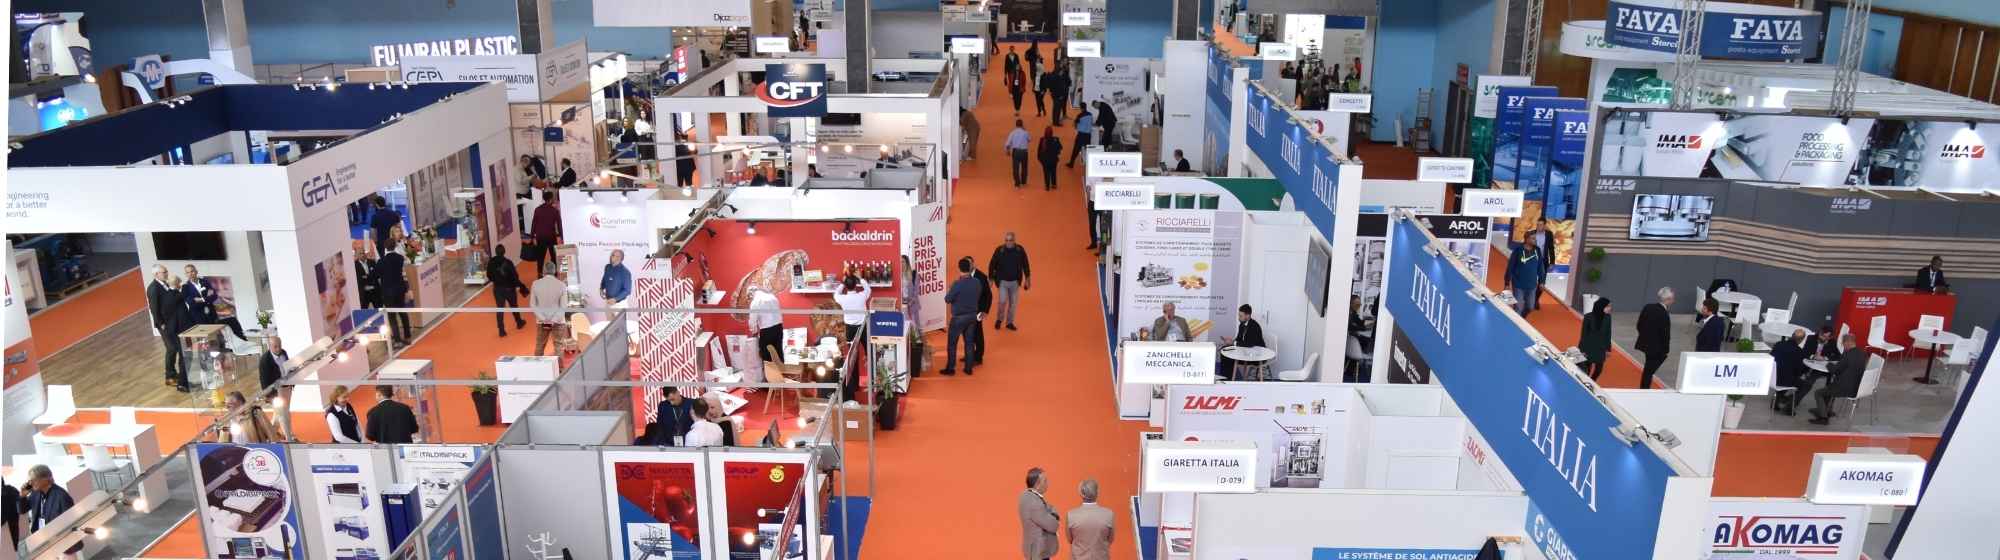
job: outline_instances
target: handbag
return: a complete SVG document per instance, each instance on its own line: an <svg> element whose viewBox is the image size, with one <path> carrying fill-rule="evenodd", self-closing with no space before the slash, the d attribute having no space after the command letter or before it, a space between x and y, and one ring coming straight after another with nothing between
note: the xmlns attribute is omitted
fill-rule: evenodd
<svg viewBox="0 0 2000 560"><path fill-rule="evenodd" d="M546 249L539 244L530 242L524 242L522 246L521 253L523 260L528 261L540 261Z"/></svg>

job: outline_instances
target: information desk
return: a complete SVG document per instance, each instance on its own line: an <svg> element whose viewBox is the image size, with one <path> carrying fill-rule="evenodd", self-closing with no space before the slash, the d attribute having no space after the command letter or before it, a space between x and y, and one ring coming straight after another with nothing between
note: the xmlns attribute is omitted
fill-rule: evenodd
<svg viewBox="0 0 2000 560"><path fill-rule="evenodd" d="M1855 336L1858 346L1865 346L1871 334L1869 329L1872 318L1879 315L1887 317L1883 340L1915 349L1909 333L1918 327L1919 315L1935 315L1945 318L1944 330L1950 331L1957 302L1956 295L1923 293L1903 288L1848 287L1843 289L1836 321L1847 326Z"/></svg>

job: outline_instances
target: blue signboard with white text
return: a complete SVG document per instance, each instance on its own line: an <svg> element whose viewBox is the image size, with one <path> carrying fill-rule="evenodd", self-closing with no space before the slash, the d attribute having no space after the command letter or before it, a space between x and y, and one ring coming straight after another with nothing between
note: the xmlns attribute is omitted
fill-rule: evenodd
<svg viewBox="0 0 2000 560"><path fill-rule="evenodd" d="M1558 110L1583 110L1589 105L1586 100L1579 98L1545 97L1532 97L1524 100L1524 124L1521 142L1518 150L1517 181L1516 188L1521 191L1529 205L1545 207L1547 177L1556 134L1556 115Z"/></svg>
<svg viewBox="0 0 2000 560"><path fill-rule="evenodd" d="M1296 208L1304 213L1326 239L1334 239L1334 205L1339 186L1339 165L1330 150L1302 125L1288 118L1283 103L1275 101L1258 89L1249 87L1245 110L1247 147L1272 173L1294 200Z"/></svg>
<svg viewBox="0 0 2000 560"><path fill-rule="evenodd" d="M1549 533L1560 538L1575 559L1642 559L1653 557L1668 480L1677 473L1669 463L1646 445L1624 443L1612 430L1620 425L1613 413L1567 371L1559 359L1542 361L1525 351L1536 342L1500 304L1473 299L1471 282L1443 256L1434 256L1422 250L1431 241L1414 222L1398 220L1391 225L1390 257L1382 300L1403 333L1471 423L1521 485L1536 511L1527 521L1531 531L1535 519L1543 519Z"/></svg>
<svg viewBox="0 0 2000 560"><path fill-rule="evenodd" d="M1205 155L1204 164L1208 174L1216 176L1228 176L1228 151L1231 144L1230 89L1233 82L1233 68L1230 57L1217 46L1210 44L1205 91L1205 132L1203 144Z"/></svg>
<svg viewBox="0 0 2000 560"><path fill-rule="evenodd" d="M827 113L826 69L824 64L793 63L789 64L766 64L765 82L756 88L756 96L766 104L768 117L824 117Z"/></svg>
<svg viewBox="0 0 2000 560"><path fill-rule="evenodd" d="M1782 7L1723 2L1707 2L1701 26L1700 53L1701 57L1758 60L1799 60L1818 56L1821 39L1821 14L1811 11ZM1606 41L1614 45L1649 51L1673 53L1678 51L1683 25L1680 3L1675 0L1616 0L1609 3L1605 32Z"/></svg>
<svg viewBox="0 0 2000 560"><path fill-rule="evenodd" d="M1576 216L1576 202L1580 192L1579 186L1588 145L1591 124L1590 113L1584 110L1557 110L1555 120L1555 136L1549 159L1544 214L1544 219L1552 221L1574 220Z"/></svg>
<svg viewBox="0 0 2000 560"><path fill-rule="evenodd" d="M1522 136L1525 132L1526 116L1526 99L1533 97L1552 97L1558 95L1557 87L1549 86L1500 87L1495 128L1492 180L1497 183L1506 183L1511 189L1517 180L1517 169Z"/></svg>
<svg viewBox="0 0 2000 560"><path fill-rule="evenodd" d="M465 498L466 526L467 539L472 546L472 557L478 560L503 560L506 556L504 537L497 493L497 480L492 454L486 454L467 472L461 485Z"/></svg>

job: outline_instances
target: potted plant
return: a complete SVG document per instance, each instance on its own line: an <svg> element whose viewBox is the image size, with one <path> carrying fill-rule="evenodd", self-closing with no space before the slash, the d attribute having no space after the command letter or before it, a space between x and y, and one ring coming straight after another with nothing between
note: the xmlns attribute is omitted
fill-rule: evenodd
<svg viewBox="0 0 2000 560"><path fill-rule="evenodd" d="M1592 247L1586 254L1586 260L1591 261L1591 267L1585 271L1585 281L1591 283L1598 283L1602 278L1602 262L1607 254L1602 247Z"/></svg>
<svg viewBox="0 0 2000 560"><path fill-rule="evenodd" d="M499 424L497 406L497 386L490 384L476 384L471 387L471 396L478 418L479 425L486 426ZM476 378L482 381L489 381L495 378L486 371L482 370L477 373Z"/></svg>
<svg viewBox="0 0 2000 560"><path fill-rule="evenodd" d="M877 426L883 430L894 431L898 425L900 414L900 392L897 388L892 375L881 375L878 371L878 375L871 375L871 388L873 392Z"/></svg>

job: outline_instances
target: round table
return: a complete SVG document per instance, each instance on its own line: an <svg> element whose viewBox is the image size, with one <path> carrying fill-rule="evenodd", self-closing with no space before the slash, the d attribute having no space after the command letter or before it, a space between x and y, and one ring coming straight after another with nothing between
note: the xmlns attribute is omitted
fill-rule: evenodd
<svg viewBox="0 0 2000 560"><path fill-rule="evenodd" d="M1774 344L1788 338L1802 328L1786 322L1766 322L1758 326L1760 337L1764 342Z"/></svg>
<svg viewBox="0 0 2000 560"><path fill-rule="evenodd" d="M1761 304L1761 299L1757 296L1748 293L1731 290L1733 291L1715 292L1710 292L1709 297L1721 303L1735 306L1739 306L1749 304Z"/></svg>
<svg viewBox="0 0 2000 560"><path fill-rule="evenodd" d="M1236 362L1236 369L1251 368L1256 374L1256 380L1262 381L1268 371L1268 362L1276 357L1276 351L1265 347L1255 347L1227 346L1220 350L1221 355ZM1231 371L1233 377L1241 378L1237 371Z"/></svg>
<svg viewBox="0 0 2000 560"><path fill-rule="evenodd" d="M1803 361L1804 365L1808 368L1821 373L1830 373L1830 367L1831 361L1822 359L1810 358Z"/></svg>
<svg viewBox="0 0 2000 560"><path fill-rule="evenodd" d="M1909 334L1913 341L1930 345L1934 354L1940 347L1954 345L1963 341L1963 337L1950 332L1937 329L1920 329L1911 330ZM1925 375L1914 380L1918 382L1929 385L1938 383L1931 376L1932 367L1935 363L1935 359L1926 359Z"/></svg>

